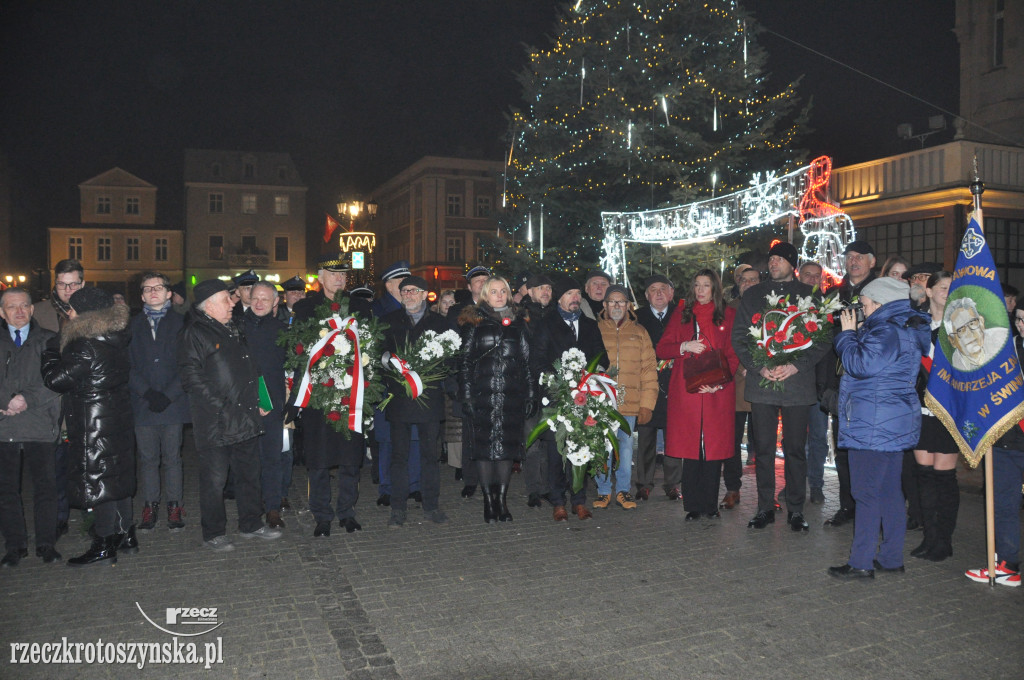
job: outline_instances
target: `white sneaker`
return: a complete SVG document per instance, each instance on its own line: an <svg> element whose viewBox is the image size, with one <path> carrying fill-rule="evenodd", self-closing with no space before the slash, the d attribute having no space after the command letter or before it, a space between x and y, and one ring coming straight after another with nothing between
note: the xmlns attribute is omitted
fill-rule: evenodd
<svg viewBox="0 0 1024 680"><path fill-rule="evenodd" d="M267 540L272 540L280 538L283 533L279 530L265 525L258 529L252 532L239 532L240 536L248 539L255 538L261 538Z"/></svg>
<svg viewBox="0 0 1024 680"><path fill-rule="evenodd" d="M208 548L217 551L225 552L234 550L235 547L229 538L225 535L221 535L209 540L205 541L203 545Z"/></svg>
<svg viewBox="0 0 1024 680"><path fill-rule="evenodd" d="M1008 569L1004 560L996 566L994 579L997 584L1013 587L1020 587L1021 583L1021 578L1020 573ZM974 581L986 584L989 580L989 573L987 568L966 570L965 576Z"/></svg>

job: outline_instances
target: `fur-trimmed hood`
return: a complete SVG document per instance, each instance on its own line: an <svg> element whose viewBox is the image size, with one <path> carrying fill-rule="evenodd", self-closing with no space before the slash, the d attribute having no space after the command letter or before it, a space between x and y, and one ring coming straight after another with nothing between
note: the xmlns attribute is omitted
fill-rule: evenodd
<svg viewBox="0 0 1024 680"><path fill-rule="evenodd" d="M497 321L498 317L493 310L487 303L481 302L476 305L469 305L464 308L459 315L457 323L460 327L467 324L478 325L483 321L486 316ZM530 319L529 312L525 306L512 304L512 319L522 319L525 323L529 323Z"/></svg>
<svg viewBox="0 0 1024 680"><path fill-rule="evenodd" d="M100 338L125 331L130 319L130 309L124 304L115 304L114 306L106 309L92 311L79 314L65 323L60 333L60 347L62 351L69 344L76 339L85 338Z"/></svg>

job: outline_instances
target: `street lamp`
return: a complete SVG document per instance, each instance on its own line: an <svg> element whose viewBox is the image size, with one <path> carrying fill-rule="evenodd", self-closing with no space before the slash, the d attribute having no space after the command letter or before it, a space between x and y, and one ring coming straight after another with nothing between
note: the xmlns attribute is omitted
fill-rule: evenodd
<svg viewBox="0 0 1024 680"><path fill-rule="evenodd" d="M336 206L339 217L343 219L348 218L349 224L349 231L354 230L354 224L356 219L361 213L365 212L371 220L376 216L378 208L378 203L371 201L365 203L361 201L353 201L347 202L343 200L338 202Z"/></svg>

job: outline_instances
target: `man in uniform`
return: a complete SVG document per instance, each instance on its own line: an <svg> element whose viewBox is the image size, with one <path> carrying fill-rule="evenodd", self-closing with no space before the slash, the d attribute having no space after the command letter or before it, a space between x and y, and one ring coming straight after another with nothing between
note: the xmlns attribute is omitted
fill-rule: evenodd
<svg viewBox="0 0 1024 680"><path fill-rule="evenodd" d="M305 283L299 276L294 276L281 284L283 292L284 304L278 304L277 318L290 327L294 320L294 307L297 302L305 297L306 288Z"/></svg>

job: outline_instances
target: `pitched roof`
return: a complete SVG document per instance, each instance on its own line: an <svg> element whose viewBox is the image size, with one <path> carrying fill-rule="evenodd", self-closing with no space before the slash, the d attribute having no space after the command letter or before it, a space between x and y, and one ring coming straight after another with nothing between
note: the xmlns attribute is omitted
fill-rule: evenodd
<svg viewBox="0 0 1024 680"><path fill-rule="evenodd" d="M79 187L129 187L148 188L155 189L155 186L128 172L118 167L115 167L79 184Z"/></svg>

